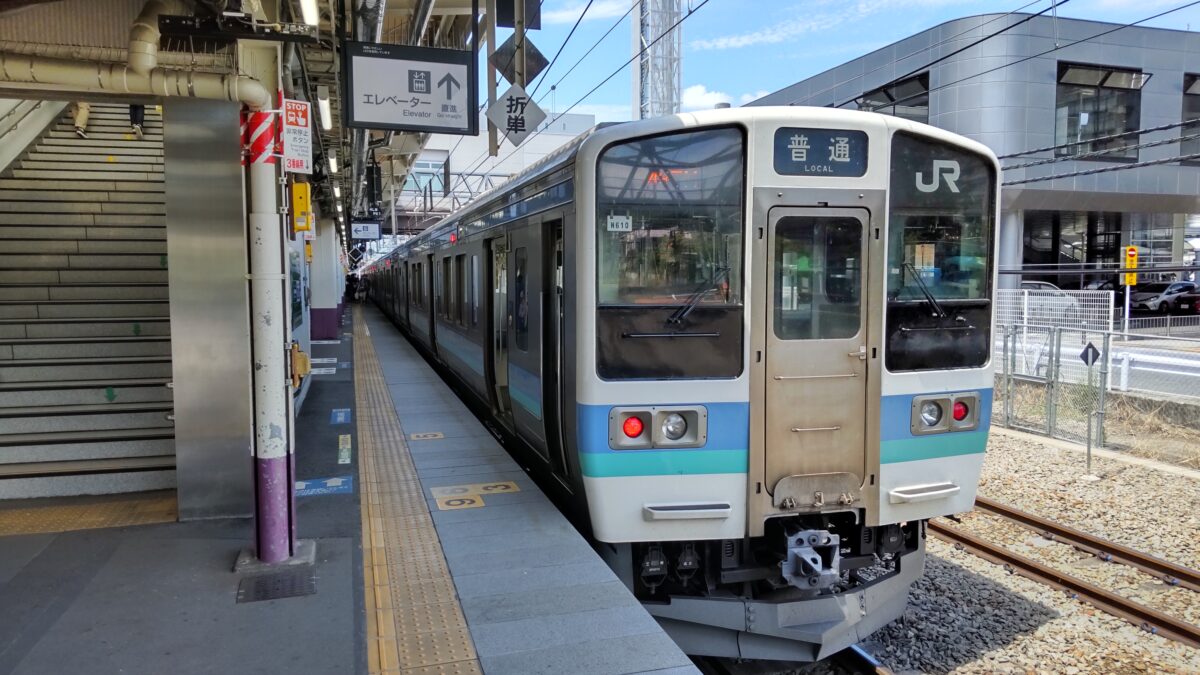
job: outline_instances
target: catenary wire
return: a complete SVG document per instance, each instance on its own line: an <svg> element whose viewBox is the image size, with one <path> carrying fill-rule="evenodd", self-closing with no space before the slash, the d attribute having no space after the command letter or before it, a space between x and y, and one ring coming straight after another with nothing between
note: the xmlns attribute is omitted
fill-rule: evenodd
<svg viewBox="0 0 1200 675"><path fill-rule="evenodd" d="M1033 5L1039 4L1044 0L1033 0L1024 5L1001 15L996 16L984 22L978 26L973 26L931 45L917 49L891 62L877 67L863 73L863 77L868 76L885 68L892 63L896 63L936 48L953 41L966 34L1008 17ZM804 98L810 99L837 88L840 84L835 84L818 91L807 94ZM793 99L787 105L795 105L801 99ZM902 78L894 78L892 82Z"/></svg>
<svg viewBox="0 0 1200 675"><path fill-rule="evenodd" d="M1103 156L1131 150L1136 150L1170 144L1186 142L1191 140L1200 139L1200 133L1143 143L1127 145L1108 149L1071 155L1038 160L1010 166L1002 167L1002 170L1013 170L1049 164Z"/></svg>
<svg viewBox="0 0 1200 675"><path fill-rule="evenodd" d="M947 83L942 84L928 90L893 101L884 106L878 106L872 110L895 105L982 76L1073 46L1093 40L1126 28L1132 27L1182 10L1200 4L1200 0L1194 0L1177 7L1163 11L1135 22L1119 25L1091 36L1077 40L1025 57L1020 58Z"/></svg>
<svg viewBox="0 0 1200 675"><path fill-rule="evenodd" d="M1090 139L1065 143L1051 146L1047 146L999 156L998 159L1008 159L1043 152L1121 138L1129 136L1146 134L1200 123L1200 118L1194 118L1180 122L1167 124L1103 136Z"/></svg>
<svg viewBox="0 0 1200 675"><path fill-rule="evenodd" d="M686 14L665 30L590 90L561 112L556 114L552 120L551 124L570 112L574 108L618 74L640 56L673 31L686 20L708 4L712 0L703 0ZM500 160L501 162L512 156L520 148L517 146ZM529 136L526 141L530 140L541 133L541 128Z"/></svg>
<svg viewBox="0 0 1200 675"><path fill-rule="evenodd" d="M592 45L554 84L537 102L540 103L553 91L599 46L624 20L631 13L635 6L631 4L630 8L610 26L608 30L598 39ZM481 156L468 163L472 165L469 171L459 175L459 180L465 184L464 175L473 173L482 166L490 155L486 150ZM451 188L452 190L458 186L458 181Z"/></svg>
<svg viewBox="0 0 1200 675"><path fill-rule="evenodd" d="M1093 169L1069 172L1038 177L1004 181L1002 185L1013 185L1090 175L1131 169L1169 163L1191 161L1200 159L1200 153L1182 155L1173 157L1119 165Z"/></svg>
<svg viewBox="0 0 1200 675"><path fill-rule="evenodd" d="M1069 2L1071 0L1051 0L1051 6L971 42L966 45L939 57L892 80L892 82L898 82L926 70L934 65L1006 32L1038 17L1049 11ZM839 103L832 107L839 108L858 99L866 93ZM904 100L921 96L929 92L923 92L916 95L888 103L887 105L895 105ZM873 110L888 106L876 106Z"/></svg>
<svg viewBox="0 0 1200 675"><path fill-rule="evenodd" d="M547 75L554 65L566 46L569 42L595 0L589 0L565 39L548 65L541 74L541 77L530 94L530 98L534 96L541 85L547 79Z"/></svg>

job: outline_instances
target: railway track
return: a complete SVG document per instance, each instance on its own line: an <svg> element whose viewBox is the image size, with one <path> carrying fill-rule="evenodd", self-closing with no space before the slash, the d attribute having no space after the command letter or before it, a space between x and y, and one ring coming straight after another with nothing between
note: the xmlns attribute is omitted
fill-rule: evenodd
<svg viewBox="0 0 1200 675"><path fill-rule="evenodd" d="M936 519L929 521L929 531L946 541L959 545L977 555L1037 581L1065 591L1105 612L1126 620L1148 631L1200 649L1200 627L1139 603L976 536L963 529ZM975 504L982 510L1019 524L1052 540L1067 544L1104 559L1128 565L1144 571L1169 584L1200 591L1200 572L1169 562L979 496Z"/></svg>
<svg viewBox="0 0 1200 675"><path fill-rule="evenodd" d="M704 675L772 675L776 673L794 673L797 667L793 664L766 661L740 662L730 659L707 657L693 657L693 662ZM832 672L838 675L893 675L893 671L885 667L865 650L857 645L852 645L818 664L805 664L804 667L827 665L829 670L821 672Z"/></svg>

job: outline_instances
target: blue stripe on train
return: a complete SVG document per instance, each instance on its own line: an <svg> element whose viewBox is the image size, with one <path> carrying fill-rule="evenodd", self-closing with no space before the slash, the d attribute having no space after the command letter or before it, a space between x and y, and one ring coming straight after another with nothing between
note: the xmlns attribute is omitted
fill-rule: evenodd
<svg viewBox="0 0 1200 675"><path fill-rule="evenodd" d="M975 431L951 432L929 435L914 435L911 430L912 401L915 397L948 392L935 392L886 396L881 399L881 441L880 458L881 464L895 463L981 453L985 451L990 424L993 393L991 388L955 391L978 391L980 398L978 427Z"/></svg>
<svg viewBox="0 0 1200 675"><path fill-rule="evenodd" d="M628 450L613 450L609 444L609 413L613 407L669 407L673 404L589 405L579 404L578 409L580 458L584 475L591 477L638 476L645 475L686 475L744 473L748 472L749 402L731 403L682 403L674 405L703 405L707 410L708 433L705 445L699 448Z"/></svg>

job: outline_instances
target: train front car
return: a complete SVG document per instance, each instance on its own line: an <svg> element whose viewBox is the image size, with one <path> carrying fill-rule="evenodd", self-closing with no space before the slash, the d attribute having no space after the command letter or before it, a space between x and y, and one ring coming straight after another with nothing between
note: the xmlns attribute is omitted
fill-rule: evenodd
<svg viewBox="0 0 1200 675"><path fill-rule="evenodd" d="M574 430L593 533L613 568L688 653L797 661L821 659L869 635L904 612L909 587L923 571L925 519L972 509L990 419L992 312L998 163L981 144L920 124L874 114L810 108L746 108L684 115L601 129L582 143L576 161L578 220L574 246L574 389L578 403Z"/></svg>

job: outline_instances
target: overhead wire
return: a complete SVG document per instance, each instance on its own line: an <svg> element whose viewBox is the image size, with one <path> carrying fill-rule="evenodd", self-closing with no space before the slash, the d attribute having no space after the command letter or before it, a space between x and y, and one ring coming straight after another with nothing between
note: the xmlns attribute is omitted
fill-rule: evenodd
<svg viewBox="0 0 1200 675"><path fill-rule="evenodd" d="M902 81L926 70L934 65L998 36L1012 29L1036 18L1070 1L1071 0L1051 0L1051 6L971 42L966 45L939 57L892 80L893 83ZM872 111L885 107L895 105L904 100L928 94L932 89L906 98L890 102L883 106L875 106ZM866 93L857 96L832 106L838 108L856 100Z"/></svg>
<svg viewBox="0 0 1200 675"><path fill-rule="evenodd" d="M922 92L904 97L882 106L876 106L873 110L899 104L961 83L994 72L1073 46L1093 40L1127 28L1133 27L1182 10L1200 4L1200 0L1193 0L1175 8L1163 11L1135 22L1118 25L1085 38L1062 44L1035 54L1004 63L998 66L981 71L950 82L944 83Z"/></svg>
<svg viewBox="0 0 1200 675"><path fill-rule="evenodd" d="M603 35L594 42L591 46L551 87L544 95L535 102L540 103L566 79L624 20L636 6L632 2L630 8L615 21ZM481 167L490 155L486 149L482 155L468 163L473 166L464 174L460 174L460 181L465 182L464 175L473 173ZM452 186L451 191L458 186L457 182Z"/></svg>
<svg viewBox="0 0 1200 675"><path fill-rule="evenodd" d="M593 4L595 0L588 0L587 4L570 30L567 36L548 65L540 74L540 78L530 94L531 99L535 95L538 89L545 80L548 79L548 74L555 64L589 10Z"/></svg>
<svg viewBox="0 0 1200 675"><path fill-rule="evenodd" d="M695 6L689 9L688 13L684 15L621 65L586 93L565 109L559 113L551 120L551 124L567 114L608 82L644 53L673 31L686 20L708 4L712 0L703 0ZM548 125L536 131L524 140L527 141L539 135ZM515 146L512 151L498 162L502 162L510 157L521 148Z"/></svg>
<svg viewBox="0 0 1200 675"><path fill-rule="evenodd" d="M1094 138L1031 149L999 156L998 159L1008 159L1033 154L1093 143L1107 141L1130 136L1156 132L1200 123L1200 118L1194 118L1179 122L1161 125L1107 135Z"/></svg>
<svg viewBox="0 0 1200 675"><path fill-rule="evenodd" d="M1002 182L1002 186L1022 184L1091 175L1169 163L1191 161L1200 159L1200 153L1195 153L1167 158L1110 166L1094 169L1075 171L1023 179L1018 179Z"/></svg>
<svg viewBox="0 0 1200 675"><path fill-rule="evenodd" d="M1200 133L1143 143L1133 144L1073 155L1059 156L1051 158L1033 161L1015 165L1002 167L1002 170L1014 170L1049 164L1104 156L1132 150L1136 150L1170 144L1186 142L1191 140L1200 139Z"/></svg>
<svg viewBox="0 0 1200 675"><path fill-rule="evenodd" d="M955 40L970 32L980 29L990 24L1003 19L1036 4L1040 4L1044 0L1032 0L1024 5L1001 15L996 16L984 22L978 26L973 26L931 45L914 50L905 55L863 73L862 77L866 77L891 65L936 48ZM840 84L834 84L823 89L807 94L804 98L810 99L837 88ZM795 105L800 99L793 99L788 105ZM894 78L893 82L903 78Z"/></svg>

